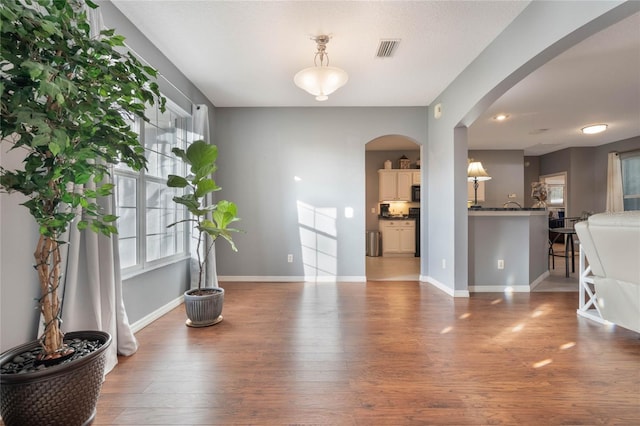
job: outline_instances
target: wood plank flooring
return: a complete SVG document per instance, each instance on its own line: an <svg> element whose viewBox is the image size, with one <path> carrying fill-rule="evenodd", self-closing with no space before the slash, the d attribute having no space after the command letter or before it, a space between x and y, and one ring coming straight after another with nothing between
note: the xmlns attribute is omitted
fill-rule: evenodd
<svg viewBox="0 0 640 426"><path fill-rule="evenodd" d="M223 322L210 328L187 328L182 305L138 333L141 348L133 357L120 357L120 364L107 376L99 402L95 425L452 425L503 424L507 425L602 424L640 425L640 335L624 329L603 326L576 316L577 293L482 293L455 300L428 284L389 281L361 283L222 283L226 290Z"/></svg>
<svg viewBox="0 0 640 426"><path fill-rule="evenodd" d="M412 257L370 257L366 256L366 276L369 281L418 281L420 273L420 258ZM570 272L569 278L565 276L565 259L562 257L555 257L555 266L550 265L549 276L537 285L533 290L534 292L562 291L577 292L579 279L578 253L576 250L575 257L575 272ZM559 254L564 254L564 245L557 243L554 246L554 251Z"/></svg>

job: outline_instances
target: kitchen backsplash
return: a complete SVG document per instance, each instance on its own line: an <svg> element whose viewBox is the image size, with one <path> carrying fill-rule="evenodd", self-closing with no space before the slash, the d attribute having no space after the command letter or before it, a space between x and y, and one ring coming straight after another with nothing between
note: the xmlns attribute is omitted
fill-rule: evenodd
<svg viewBox="0 0 640 426"><path fill-rule="evenodd" d="M420 207L420 202L389 202L389 211L391 215L408 215L409 209L411 207Z"/></svg>

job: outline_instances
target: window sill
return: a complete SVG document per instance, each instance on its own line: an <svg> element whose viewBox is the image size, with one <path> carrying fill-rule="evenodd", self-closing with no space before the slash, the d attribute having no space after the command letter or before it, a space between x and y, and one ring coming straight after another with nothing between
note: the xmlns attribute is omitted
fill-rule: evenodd
<svg viewBox="0 0 640 426"><path fill-rule="evenodd" d="M167 266L182 262L191 258L189 254L184 255L176 256L148 263L144 266L136 266L121 270L121 277L122 281L124 281L136 277Z"/></svg>

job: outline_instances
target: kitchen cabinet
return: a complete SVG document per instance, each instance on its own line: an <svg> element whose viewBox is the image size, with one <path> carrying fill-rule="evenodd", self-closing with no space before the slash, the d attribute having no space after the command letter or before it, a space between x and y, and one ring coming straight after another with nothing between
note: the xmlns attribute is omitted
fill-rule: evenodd
<svg viewBox="0 0 640 426"><path fill-rule="evenodd" d="M411 201L411 187L413 183L413 172L406 170L392 170L386 169L384 170L379 170L379 201Z"/></svg>
<svg viewBox="0 0 640 426"><path fill-rule="evenodd" d="M421 183L421 175L420 171L416 171L412 172L412 184L415 185L420 185Z"/></svg>
<svg viewBox="0 0 640 426"><path fill-rule="evenodd" d="M415 231L415 220L381 220L379 226L382 236L382 248L383 256L414 256L416 248L415 243L416 238Z"/></svg>

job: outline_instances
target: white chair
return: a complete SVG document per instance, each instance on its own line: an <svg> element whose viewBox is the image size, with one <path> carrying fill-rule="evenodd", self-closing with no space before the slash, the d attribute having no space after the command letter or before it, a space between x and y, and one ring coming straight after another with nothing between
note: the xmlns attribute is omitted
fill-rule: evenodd
<svg viewBox="0 0 640 426"><path fill-rule="evenodd" d="M576 223L575 229L580 241L580 298L578 314L600 322L610 322L640 333L640 210L616 213L602 213L590 216L588 220Z"/></svg>

